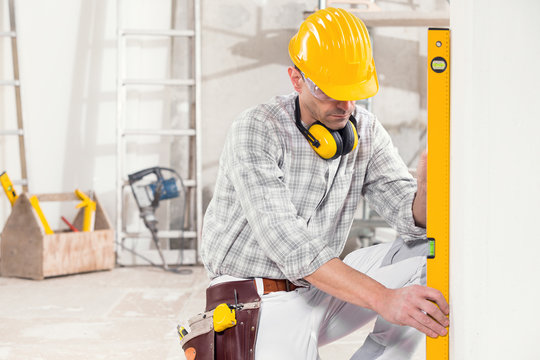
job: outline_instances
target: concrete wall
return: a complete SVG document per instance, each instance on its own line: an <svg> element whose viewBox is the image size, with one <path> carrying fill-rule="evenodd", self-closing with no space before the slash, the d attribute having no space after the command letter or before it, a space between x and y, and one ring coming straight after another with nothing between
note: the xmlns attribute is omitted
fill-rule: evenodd
<svg viewBox="0 0 540 360"><path fill-rule="evenodd" d="M203 53L204 105L203 112L205 141L204 152L204 174L207 197L211 194L218 167L219 154L225 140L227 128L239 113L249 107L265 101L278 94L290 93L292 89L287 73L287 67L291 65L287 50L288 42L304 19L303 11L316 9L319 2L311 0L294 0L256 1L234 0L225 2L218 0L205 0L203 4ZM418 157L418 151L424 148L426 123L426 72L425 68L427 52L426 43L427 35L426 28L385 27L371 29L375 60L380 82L380 91L373 99L373 110L389 131L405 162L414 168ZM393 2L379 2L381 9L400 11L414 10L421 11L443 10L449 8L445 0L404 0Z"/></svg>
<svg viewBox="0 0 540 360"><path fill-rule="evenodd" d="M76 188L96 190L109 215L114 222L116 83L116 2L103 0L15 0L18 8L19 45L24 117L27 131L27 151L31 193L71 191ZM212 194L219 157L229 125L240 112L251 106L292 90L286 70L290 63L287 53L287 43L303 19L303 10L313 10L318 4L318 0L229 0L206 0L202 2L203 150L203 181L206 202ZM425 141L425 28L379 28L372 31L376 64L380 76L381 90L373 101L374 111L390 131L405 161L414 168L416 153ZM128 113L138 126L174 126L182 121L188 110L185 93L179 90L153 88L149 90L133 90L128 95ZM128 72L142 76L158 76L185 71L181 52L183 45L162 40L130 41ZM124 0L123 16L126 26L154 28L164 28L171 25L170 0ZM149 139L138 146L129 145L128 171L158 164L177 166L182 159L178 154L181 144ZM382 8L398 10L419 10L426 11L448 7L444 0L405 0L394 2L379 2ZM13 179L18 177L17 148L0 138L0 170L7 169ZM7 125L14 117L10 89L0 89L0 126ZM9 42L2 41L0 76L7 79L11 75ZM179 0L176 17L179 28L186 14L186 0ZM9 213L6 199L0 201L0 225ZM4 0L0 25L7 27L7 12ZM175 63L169 62L171 53Z"/></svg>
<svg viewBox="0 0 540 360"><path fill-rule="evenodd" d="M540 269L538 258L540 251L540 237L536 228L540 214L538 207L540 203L540 143L537 138L540 131L540 109L538 105L540 71L535 59L540 58L540 23L537 16L540 12L540 2L532 0L510 2L499 0L481 1L452 0L451 6L452 47L451 162L451 336L451 359L538 359L537 338L540 315L537 310L540 291L538 276Z"/></svg>

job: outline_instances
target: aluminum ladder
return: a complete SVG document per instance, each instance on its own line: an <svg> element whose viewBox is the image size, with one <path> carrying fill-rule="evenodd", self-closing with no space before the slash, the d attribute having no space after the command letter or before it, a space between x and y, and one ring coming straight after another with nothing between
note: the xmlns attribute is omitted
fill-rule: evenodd
<svg viewBox="0 0 540 360"><path fill-rule="evenodd" d="M0 32L0 37L6 37L11 38L11 47L13 74L13 80L0 80L0 86L13 87L15 92L15 100L17 123L17 129L6 129L0 130L0 136L17 136L18 138L19 155L20 163L20 179L14 179L13 184L22 186L23 192L28 192L28 182L27 167L24 132L22 108L20 83L19 74L19 65L17 39L15 8L14 0L9 0L8 3L9 13L10 31L6 32Z"/></svg>
<svg viewBox="0 0 540 360"><path fill-rule="evenodd" d="M176 139L188 137L189 144L185 150L189 154L188 176L182 180L187 190L186 200L188 205L186 209L189 226L180 231L170 230L157 232L159 240L177 238L195 240L195 249L169 249L170 239L162 250L167 265L183 265L199 263L198 254L202 221L201 155L201 47L200 0L189 0L193 18L193 28L185 30L174 29L174 19L169 29L145 29L123 28L122 15L122 0L117 0L117 62L117 108L116 131L117 156L116 175L116 220L117 262L122 265L142 265L151 263L162 265L158 249L141 249L130 249L124 245L126 239L136 240L141 238L150 239L150 234L146 231L134 232L126 230L126 213L128 212L126 198L132 195L125 190L129 188L126 169L127 140L150 136L162 138L169 137ZM131 127L126 116L127 88L143 86L186 87L191 90L191 98L189 120L190 125L188 129L139 129ZM159 79L141 78L130 78L126 77L127 51L127 39L140 39L143 38L167 38L172 40L176 38L188 38L191 42L189 57L193 66L190 78L163 78ZM171 0L171 13L173 19L177 0ZM154 166L162 166L165 164L154 164Z"/></svg>

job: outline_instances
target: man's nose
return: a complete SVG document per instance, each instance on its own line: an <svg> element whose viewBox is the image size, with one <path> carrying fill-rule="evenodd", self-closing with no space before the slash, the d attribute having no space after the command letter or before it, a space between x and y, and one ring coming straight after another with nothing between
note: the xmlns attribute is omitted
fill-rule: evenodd
<svg viewBox="0 0 540 360"><path fill-rule="evenodd" d="M351 112L354 107L354 101L339 101L337 105L337 107L345 112Z"/></svg>

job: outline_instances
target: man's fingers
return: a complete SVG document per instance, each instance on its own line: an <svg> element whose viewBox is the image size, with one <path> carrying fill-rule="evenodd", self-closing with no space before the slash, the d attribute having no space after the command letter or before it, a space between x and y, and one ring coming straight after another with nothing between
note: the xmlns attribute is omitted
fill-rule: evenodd
<svg viewBox="0 0 540 360"><path fill-rule="evenodd" d="M426 314L422 311L419 310L412 315L413 324L419 325L420 327L414 326L419 330L423 332L427 335L431 337L444 336L447 334L447 329L431 317Z"/></svg>
<svg viewBox="0 0 540 360"><path fill-rule="evenodd" d="M424 302L421 307L421 311L422 310L428 315L444 327L447 327L449 324L449 320L437 305L430 301L424 301Z"/></svg>
<svg viewBox="0 0 540 360"><path fill-rule="evenodd" d="M444 315L448 315L449 313L449 305L444 296L440 291L432 288L426 288L430 290L426 297L427 299L432 301L436 303L440 309L444 314Z"/></svg>
<svg viewBox="0 0 540 360"><path fill-rule="evenodd" d="M426 335L433 338L437 338L438 334L412 317L410 319L410 323L409 325L415 328Z"/></svg>

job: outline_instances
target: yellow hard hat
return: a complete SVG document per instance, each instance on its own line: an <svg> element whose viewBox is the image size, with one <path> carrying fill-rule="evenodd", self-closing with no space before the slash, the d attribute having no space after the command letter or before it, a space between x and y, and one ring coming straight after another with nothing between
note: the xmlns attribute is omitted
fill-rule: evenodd
<svg viewBox="0 0 540 360"><path fill-rule="evenodd" d="M336 100L347 101L364 99L375 95L378 90L378 83L369 34L363 22L356 16L343 9L330 7L318 11L308 17L301 25L297 34L292 37L289 43L289 54L294 64L328 96Z"/></svg>

